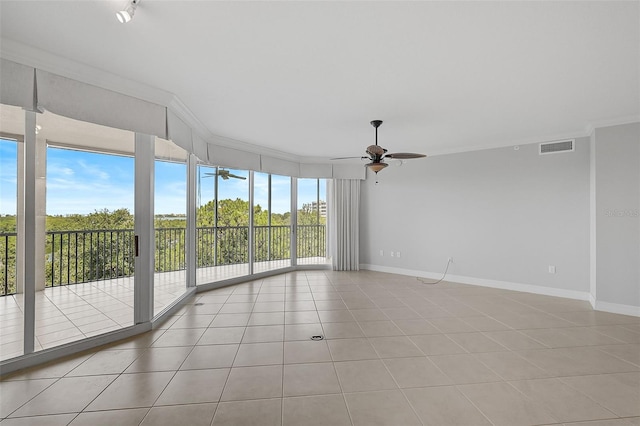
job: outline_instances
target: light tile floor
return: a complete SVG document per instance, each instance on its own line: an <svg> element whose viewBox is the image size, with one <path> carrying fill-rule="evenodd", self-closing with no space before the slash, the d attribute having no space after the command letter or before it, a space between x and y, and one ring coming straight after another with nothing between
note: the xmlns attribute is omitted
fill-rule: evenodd
<svg viewBox="0 0 640 426"><path fill-rule="evenodd" d="M640 426L640 318L593 311L587 302L450 283L427 286L409 277L363 271L355 273L323 271L290 273L198 294L183 309L154 331L67 359L12 374L0 381L2 425L280 425L561 425ZM326 340L310 341L311 335L322 334Z"/></svg>
<svg viewBox="0 0 640 426"><path fill-rule="evenodd" d="M133 313L134 299L133 288L134 282L132 277L128 277L47 288L43 291L36 292L35 350L42 350L133 325ZM22 294L0 297L0 360L9 359L23 354L23 329L24 304ZM185 270L155 274L154 295L154 313L158 314L161 310L182 295L185 290ZM197 269L196 283L202 284L248 275L248 264L237 264ZM279 260L254 263L254 273L270 271L290 266L290 260ZM299 264L326 264L327 258L314 258L298 259Z"/></svg>

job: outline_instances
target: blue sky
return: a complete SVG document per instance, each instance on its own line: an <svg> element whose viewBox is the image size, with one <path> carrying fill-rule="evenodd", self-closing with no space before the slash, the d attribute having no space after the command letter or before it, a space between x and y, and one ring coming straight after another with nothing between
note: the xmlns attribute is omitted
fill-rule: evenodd
<svg viewBox="0 0 640 426"><path fill-rule="evenodd" d="M0 214L9 214L16 215L17 177L17 143L13 141L7 141L0 138Z"/></svg>
<svg viewBox="0 0 640 426"><path fill-rule="evenodd" d="M126 208L133 212L134 159L130 157L101 154L50 147L47 151L47 215L87 214L96 210ZM184 214L186 209L186 164L156 161L155 180L155 214ZM0 140L0 214L16 214L17 143L12 141ZM290 210L290 177L272 175L272 212L283 213ZM219 199L238 198L248 200L248 180L233 179L225 180L219 179ZM298 179L298 206L316 199L316 179ZM214 198L214 179L204 177L204 173L213 173L215 168L202 166L197 169L201 175L201 200L203 204ZM267 174L255 173L255 203L266 209L268 192ZM247 177L249 172L231 169L231 173ZM321 180L321 199L324 199L325 182Z"/></svg>

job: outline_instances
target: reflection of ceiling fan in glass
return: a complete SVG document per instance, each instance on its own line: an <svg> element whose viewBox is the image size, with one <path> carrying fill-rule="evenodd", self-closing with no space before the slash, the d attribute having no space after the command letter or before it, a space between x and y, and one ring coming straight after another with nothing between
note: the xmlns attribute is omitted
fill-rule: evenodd
<svg viewBox="0 0 640 426"><path fill-rule="evenodd" d="M229 170L219 169L218 169L216 173L204 173L205 176L219 176L224 180L228 180L229 178L233 178L237 179L246 180L246 177L241 176L233 174L231 174Z"/></svg>
<svg viewBox="0 0 640 426"><path fill-rule="evenodd" d="M377 135L378 131L378 127L382 124L382 120L374 120L370 123L375 129L375 145L369 145L366 150L367 157L347 157L333 158L330 160L337 160L357 158L366 159L372 161L364 165L376 173L388 166L388 164L383 160L388 159L397 159L399 160L421 158L426 157L426 154L410 153L387 153L387 149L382 148L378 144L378 139Z"/></svg>

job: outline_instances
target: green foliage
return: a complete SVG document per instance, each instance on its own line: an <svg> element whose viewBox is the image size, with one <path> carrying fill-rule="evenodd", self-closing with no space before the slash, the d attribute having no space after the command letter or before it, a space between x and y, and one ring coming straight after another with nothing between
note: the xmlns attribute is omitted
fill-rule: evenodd
<svg viewBox="0 0 640 426"><path fill-rule="evenodd" d="M2 256L0 259L0 295L5 295L5 282L7 286L6 294L11 294L15 292L16 288L16 245L15 226L7 232L3 230L0 234L0 253Z"/></svg>
<svg viewBox="0 0 640 426"><path fill-rule="evenodd" d="M3 215L5 216L0 216L0 233L9 233L16 232L16 224L17 224L15 215Z"/></svg>
<svg viewBox="0 0 640 426"><path fill-rule="evenodd" d="M134 217L128 209L109 210L103 209L86 215L46 216L47 231L44 264L47 286L107 279L134 275L134 244L133 239ZM215 200L197 208L196 217L196 241L197 267L204 267L244 263L248 263L249 219L249 202L238 198L221 200L218 204L218 222L215 228ZM254 239L255 261L262 261L286 259L290 257L291 213L271 213L257 204L254 208ZM186 269L186 217L177 215L163 215L155 218L156 240L155 261L157 273ZM298 257L325 256L325 218L318 218L317 211L306 211L298 210L297 247ZM9 294L15 292L16 272L16 236L5 235L16 231L16 216L1 216L0 222L0 246L0 283L9 282ZM4 253L8 256L6 277Z"/></svg>
<svg viewBox="0 0 640 426"><path fill-rule="evenodd" d="M127 208L124 208L111 211L107 209L97 210L87 215L82 215L76 214L61 216L47 216L46 221L46 227L47 231L67 231L72 230L76 231L85 230L126 229L133 229L134 223L134 218Z"/></svg>

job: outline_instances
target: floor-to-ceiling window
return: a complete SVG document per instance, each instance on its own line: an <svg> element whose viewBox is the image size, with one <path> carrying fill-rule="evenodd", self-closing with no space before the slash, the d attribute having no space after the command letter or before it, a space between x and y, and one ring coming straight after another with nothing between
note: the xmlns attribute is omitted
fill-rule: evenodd
<svg viewBox="0 0 640 426"><path fill-rule="evenodd" d="M0 281L0 360L62 345L148 321L183 294L187 288L188 248L187 227L188 153L172 142L152 136L67 118L50 112L36 113L3 104L0 108ZM286 268L297 263L323 263L325 254L324 232L324 180L307 179L315 185L314 197L307 197L305 180L278 175L227 168L201 163L196 168L196 233L195 244L197 285ZM140 237L144 244L154 245L144 255L138 255L137 237L141 229L152 238ZM293 239L293 226L297 226L297 240ZM303 227L314 226L312 236ZM297 248L297 259L291 259Z"/></svg>
<svg viewBox="0 0 640 426"><path fill-rule="evenodd" d="M249 171L239 170L201 164L197 168L196 248L197 268L196 281L198 285L246 275L249 275Z"/></svg>
<svg viewBox="0 0 640 426"><path fill-rule="evenodd" d="M170 141L156 137L155 145L154 184L154 213L155 247L154 306L154 314L158 314L161 310L182 295L186 289L187 250L186 245L187 213L187 152Z"/></svg>
<svg viewBox="0 0 640 426"><path fill-rule="evenodd" d="M254 211L253 218L254 240L253 238L254 248L254 269L260 269L262 264L271 260L272 256L271 235L271 196L270 192L271 186L271 177L268 173L254 172L254 177L253 181L254 185L253 209Z"/></svg>
<svg viewBox="0 0 640 426"><path fill-rule="evenodd" d="M254 177L254 244L255 248L254 273L270 271L291 266L291 252L290 248L291 228L291 215L290 211L291 201L291 178L289 177L255 172Z"/></svg>
<svg viewBox="0 0 640 426"><path fill-rule="evenodd" d="M322 264L327 263L326 236L327 211L326 196L326 179L297 179L298 192L297 197L297 234L296 238L297 242L297 264Z"/></svg>
<svg viewBox="0 0 640 426"><path fill-rule="evenodd" d="M134 218L133 210L134 198L134 133L74 120L46 112L37 116L36 154L37 158L36 181L36 254L41 270L36 270L35 349L45 349L124 327L133 325L134 295L134 247L133 240Z"/></svg>
<svg viewBox="0 0 640 426"><path fill-rule="evenodd" d="M21 276L18 265L21 260L18 255L22 230L18 219L24 213L19 210L20 201L22 196L19 186L21 172L19 162L23 155L24 112L21 108L5 105L0 105L0 360L11 358L23 354L24 319Z"/></svg>

